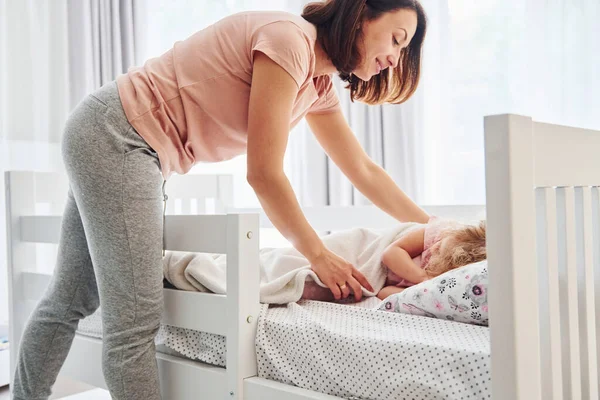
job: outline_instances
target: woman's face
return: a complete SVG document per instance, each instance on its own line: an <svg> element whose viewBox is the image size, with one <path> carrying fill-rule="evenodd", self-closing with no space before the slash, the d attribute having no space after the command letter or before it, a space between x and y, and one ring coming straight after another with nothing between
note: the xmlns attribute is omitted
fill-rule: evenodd
<svg viewBox="0 0 600 400"><path fill-rule="evenodd" d="M359 46L362 56L362 64L352 73L364 81L368 81L373 76L380 73L383 70L389 67L395 68L398 64L400 53L403 48L407 47L415 34L417 27L417 15L415 11L403 9L385 13L377 19L370 21L365 21L362 26L362 42Z"/></svg>

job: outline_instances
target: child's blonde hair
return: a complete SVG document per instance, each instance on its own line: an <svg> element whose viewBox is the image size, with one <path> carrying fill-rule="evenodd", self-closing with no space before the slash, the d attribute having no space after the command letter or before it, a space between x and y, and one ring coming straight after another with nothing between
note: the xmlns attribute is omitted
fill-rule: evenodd
<svg viewBox="0 0 600 400"><path fill-rule="evenodd" d="M480 221L479 225L466 225L456 228L449 229L442 232L440 241L449 237L449 242L443 251L433 253L425 269L430 276L438 276L450 270L473 263L485 260L487 258L486 245L486 225L485 221Z"/></svg>

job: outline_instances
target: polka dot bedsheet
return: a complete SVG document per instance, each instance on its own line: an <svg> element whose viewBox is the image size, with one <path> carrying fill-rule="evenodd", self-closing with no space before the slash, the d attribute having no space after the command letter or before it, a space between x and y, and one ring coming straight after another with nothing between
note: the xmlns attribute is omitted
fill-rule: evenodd
<svg viewBox="0 0 600 400"><path fill-rule="evenodd" d="M390 400L394 399L417 400L449 399L454 400L491 399L489 328L419 316L378 311L379 299L372 298L353 306L313 301L302 301L284 306L263 306L257 327L256 346L259 376L315 391L350 399ZM157 337L157 344L163 345L188 358L219 366L225 366L226 355L225 337L167 326L162 326ZM101 324L99 315L95 314L80 323L79 333L95 337L101 337Z"/></svg>

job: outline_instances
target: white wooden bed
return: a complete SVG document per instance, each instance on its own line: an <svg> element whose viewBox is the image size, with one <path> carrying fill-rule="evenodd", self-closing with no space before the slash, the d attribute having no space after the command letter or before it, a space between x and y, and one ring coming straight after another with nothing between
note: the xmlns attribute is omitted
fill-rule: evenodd
<svg viewBox="0 0 600 400"><path fill-rule="evenodd" d="M600 156L600 132L535 122L531 118L514 115L502 115L485 118L486 195L488 231L488 257L491 289L489 295L492 385L494 399L599 399L598 362L600 354L596 338L600 330L597 314L600 309Z"/></svg>
<svg viewBox="0 0 600 400"><path fill-rule="evenodd" d="M600 132L537 123L526 117L504 115L485 118L488 243L490 273L490 310L493 395L495 399L598 399L598 357L596 308L600 306L600 203L598 187L600 183ZM227 215L169 215L166 220L166 247L170 250L224 253L228 255L227 296L184 292L165 289L165 324L223 335L227 338L227 368L221 368L158 353L163 398L176 400L199 399L293 400L338 398L257 377L254 335L259 307L258 290L258 248L259 228L271 226L258 210L228 210L232 194L226 183L215 177L205 177L201 184L185 181L181 178L184 191L177 194L167 186L169 198L190 197L190 189L197 190L192 197L223 199ZM36 202L56 201L67 190L45 175L11 171L7 175L10 300L10 337L12 349L16 349L27 317L48 281L48 275L35 271L35 243L57 243L61 217L36 214ZM355 226L381 228L395 223L388 217L371 207L325 208L306 209L306 215L317 230L337 230ZM101 369L101 344L99 340L77 335L69 356L61 373L98 387L105 387ZM453 207L425 207L429 213L470 221L485 217L484 206L457 206ZM194 207L182 206L182 211L189 214Z"/></svg>

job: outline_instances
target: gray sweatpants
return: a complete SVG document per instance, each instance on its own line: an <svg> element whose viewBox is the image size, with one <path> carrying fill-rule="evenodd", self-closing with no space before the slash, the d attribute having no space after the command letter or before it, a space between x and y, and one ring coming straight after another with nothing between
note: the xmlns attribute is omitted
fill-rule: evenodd
<svg viewBox="0 0 600 400"><path fill-rule="evenodd" d="M115 82L105 86L79 104L67 121L62 144L63 157L70 183L68 198L63 218L56 269L50 285L28 322L20 347L13 389L14 398L20 400L47 399L71 346L79 320L91 314L101 305L103 328L103 370L105 379L113 399L126 400L160 400L160 395L154 339L159 327L162 308L162 274L163 180L157 155L129 124L123 111Z"/></svg>

